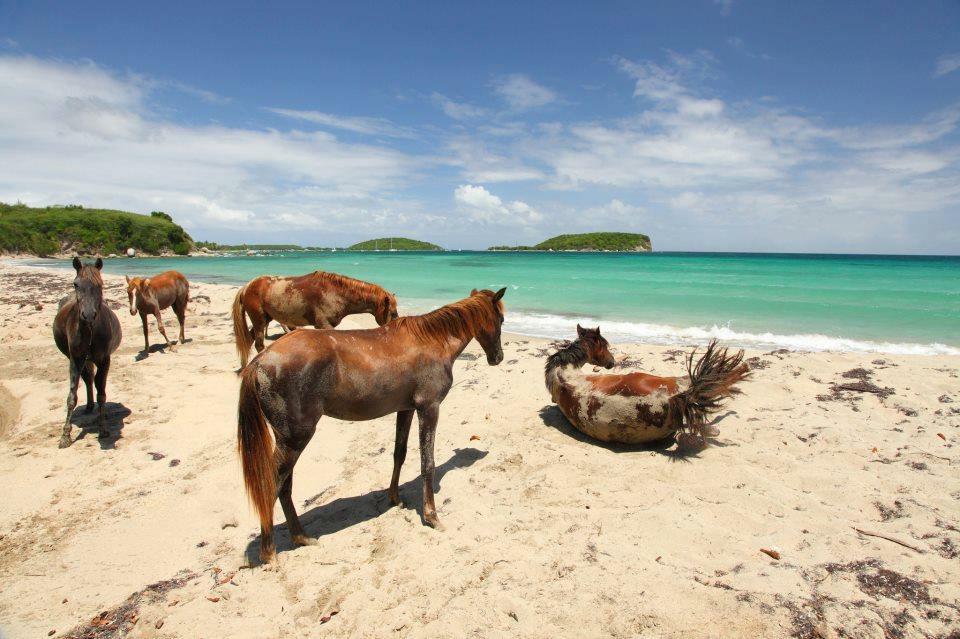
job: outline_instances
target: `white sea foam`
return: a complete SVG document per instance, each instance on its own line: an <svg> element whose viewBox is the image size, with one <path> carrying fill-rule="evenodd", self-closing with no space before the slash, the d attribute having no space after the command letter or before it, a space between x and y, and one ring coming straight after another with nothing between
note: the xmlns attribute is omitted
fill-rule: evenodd
<svg viewBox="0 0 960 639"><path fill-rule="evenodd" d="M528 314L512 312L507 314L504 331L533 336L553 338L571 338L577 321L584 326L601 326L604 335L612 342L640 342L664 345L699 343L703 344L715 338L727 344L745 348L764 349L784 348L801 351L873 352L895 354L922 355L960 355L960 349L939 343L922 344L867 341L816 334L797 334L753 333L736 331L726 326L701 326L679 327L657 324L616 321L585 317L569 317L546 314Z"/></svg>

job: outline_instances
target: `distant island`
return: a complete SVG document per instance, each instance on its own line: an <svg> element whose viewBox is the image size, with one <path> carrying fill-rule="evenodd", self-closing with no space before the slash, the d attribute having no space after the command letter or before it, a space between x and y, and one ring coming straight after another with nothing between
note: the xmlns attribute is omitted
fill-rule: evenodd
<svg viewBox="0 0 960 639"><path fill-rule="evenodd" d="M195 248L192 238L164 212L156 211L148 215L105 209L89 209L79 205L65 205L36 208L21 204L0 204L0 253L37 255L42 257L73 254L124 254L129 247L140 253L156 255L172 254L187 255Z"/></svg>
<svg viewBox="0 0 960 639"><path fill-rule="evenodd" d="M648 252L652 250L652 245L649 236L643 234L618 232L596 232L579 234L564 234L553 237L533 246L494 246L487 249L491 251L606 251L629 252Z"/></svg>
<svg viewBox="0 0 960 639"><path fill-rule="evenodd" d="M369 251L374 250L387 251L391 250L416 251L441 251L445 249L437 245L427 242L406 238L397 237L389 237L372 239L349 246L347 250Z"/></svg>

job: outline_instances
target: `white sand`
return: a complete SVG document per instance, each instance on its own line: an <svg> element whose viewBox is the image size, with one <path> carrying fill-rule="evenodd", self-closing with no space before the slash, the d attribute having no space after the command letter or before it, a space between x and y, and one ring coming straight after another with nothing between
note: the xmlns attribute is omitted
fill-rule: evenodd
<svg viewBox="0 0 960 639"><path fill-rule="evenodd" d="M419 452L414 435L401 479L405 508L389 508L385 491L392 466L393 418L353 424L324 418L295 471L294 498L309 533L320 537L318 546L293 549L281 524L275 566L245 568L256 555L259 529L242 490L236 447L237 364L229 322L232 287L193 284L185 345L135 362L142 340L139 318L128 315L121 278L107 277L108 298L122 304L123 344L115 355L107 390L115 431L122 416L122 437L103 449L92 431L64 451L57 448L67 386L67 360L55 349L50 328L57 300L70 289L70 274L6 264L0 271L0 434L11 420L0 453L0 636L35 637L90 631L90 621L152 583L195 574L166 592L146 594L103 623L119 618L131 637L706 637L855 636L938 636L960 629L960 453L960 358L849 354L747 353L765 365L720 417L721 437L695 457L680 457L675 450L602 446L574 432L551 403L543 382L545 340L505 335L503 365L489 368L475 343L455 366L455 386L442 406L436 449L439 511L447 530L439 532L420 524ZM861 366L872 371L871 382L896 391L885 399L872 394L841 393L853 401L818 401L847 370ZM680 374L682 359L661 346L613 345L650 373ZM924 552L858 533L852 527L894 537ZM168 335L176 335L176 319L166 312ZM345 325L374 325L368 315ZM759 549L779 549L779 562Z"/></svg>

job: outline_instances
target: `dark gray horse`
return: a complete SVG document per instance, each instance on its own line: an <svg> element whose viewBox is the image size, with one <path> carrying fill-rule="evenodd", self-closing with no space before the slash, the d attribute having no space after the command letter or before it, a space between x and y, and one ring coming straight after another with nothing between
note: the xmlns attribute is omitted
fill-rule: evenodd
<svg viewBox="0 0 960 639"><path fill-rule="evenodd" d="M74 280L74 294L68 296L62 300L53 325L54 338L58 348L70 360L70 384L67 400L66 418L58 447L65 448L71 444L70 434L72 414L77 402L78 381L82 377L86 387L87 400L86 409L88 413L93 411L92 383L96 385L99 414L98 428L100 440L109 437L104 420L105 388L112 354L119 346L121 339L121 328L118 317L103 301L102 259L98 258L93 266L82 264L79 258L74 257L73 264L77 274Z"/></svg>

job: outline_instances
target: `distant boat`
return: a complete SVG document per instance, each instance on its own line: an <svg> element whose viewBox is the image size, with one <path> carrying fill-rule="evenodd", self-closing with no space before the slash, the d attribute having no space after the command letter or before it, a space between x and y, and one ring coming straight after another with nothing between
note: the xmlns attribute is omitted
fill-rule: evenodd
<svg viewBox="0 0 960 639"><path fill-rule="evenodd" d="M334 253L338 251L336 250L338 249L334 248L330 251Z"/></svg>

